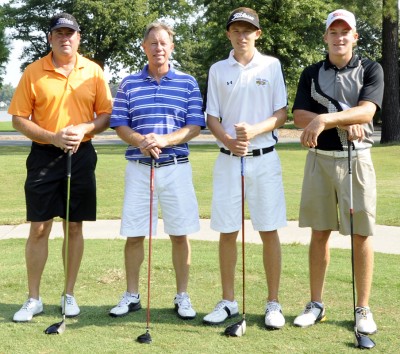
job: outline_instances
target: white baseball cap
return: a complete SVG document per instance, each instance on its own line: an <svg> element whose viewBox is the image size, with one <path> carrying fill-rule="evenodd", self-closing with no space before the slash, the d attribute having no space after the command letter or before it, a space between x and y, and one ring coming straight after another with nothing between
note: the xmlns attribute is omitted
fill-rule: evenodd
<svg viewBox="0 0 400 354"><path fill-rule="evenodd" d="M328 29L334 21L341 20L345 21L352 29L356 29L356 20L354 14L346 10L342 9L338 9L330 13L327 18L326 23L326 29Z"/></svg>

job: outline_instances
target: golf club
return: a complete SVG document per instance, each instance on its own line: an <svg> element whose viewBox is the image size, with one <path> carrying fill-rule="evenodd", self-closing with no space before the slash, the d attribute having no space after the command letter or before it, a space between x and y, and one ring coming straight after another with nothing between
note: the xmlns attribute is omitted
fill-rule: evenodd
<svg viewBox="0 0 400 354"><path fill-rule="evenodd" d="M146 332L143 334L137 337L137 342L144 344L151 344L152 340L150 333L150 286L151 272L152 238L152 225L153 205L154 183L154 159L152 156L151 160L150 175L150 203L149 212L150 216L149 227L149 243L148 248L149 246L148 255L148 283L147 288L148 286L147 303L147 317Z"/></svg>
<svg viewBox="0 0 400 354"><path fill-rule="evenodd" d="M355 289L354 260L354 245L353 222L353 196L352 173L352 142L348 139L348 167L349 183L350 205L350 226L351 248L352 277L353 299L353 308L354 324L355 346L360 349L370 349L375 347L375 342L367 336L358 332L356 324L356 310Z"/></svg>
<svg viewBox="0 0 400 354"><path fill-rule="evenodd" d="M55 323L50 326L45 330L45 334L61 334L65 331L66 327L65 319L66 299L67 298L66 293L67 282L68 270L68 260L69 238L69 224L70 194L71 174L71 170L72 150L69 150L67 154L67 194L66 207L65 230L64 257L64 293L63 300L64 302L62 310L62 314L63 318L61 322Z"/></svg>
<svg viewBox="0 0 400 354"><path fill-rule="evenodd" d="M225 329L224 334L227 336L235 337L239 337L244 335L246 331L245 306L245 226L244 203L244 157L242 157L240 162L241 166L241 202L242 224L242 281L243 307L242 318L240 321L229 326Z"/></svg>

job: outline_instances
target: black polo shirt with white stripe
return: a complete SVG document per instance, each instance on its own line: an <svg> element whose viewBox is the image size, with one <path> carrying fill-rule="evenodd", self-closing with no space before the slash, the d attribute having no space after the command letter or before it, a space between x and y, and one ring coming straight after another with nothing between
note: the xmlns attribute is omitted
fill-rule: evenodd
<svg viewBox="0 0 400 354"><path fill-rule="evenodd" d="M310 111L319 114L331 112L327 106L323 104L316 98L315 91L315 85L323 97L329 97L339 102L341 107L344 109L357 106L360 101L368 101L372 102L376 105L378 110L381 108L384 88L383 71L381 66L376 62L366 58L362 58L357 55L353 55L353 57L345 67L339 69L330 62L328 56L323 60L306 68L301 75L292 111L298 109ZM318 138L318 149L327 150L344 150L336 128L323 131ZM373 123L372 120L369 124L364 124L365 140L355 148L367 148L372 146Z"/></svg>

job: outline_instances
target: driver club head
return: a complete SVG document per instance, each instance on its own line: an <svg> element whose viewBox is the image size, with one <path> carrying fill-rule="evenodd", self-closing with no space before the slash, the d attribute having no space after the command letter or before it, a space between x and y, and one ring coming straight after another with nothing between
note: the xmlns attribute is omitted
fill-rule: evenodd
<svg viewBox="0 0 400 354"><path fill-rule="evenodd" d="M367 336L359 333L357 332L359 331L355 330L355 347L361 349L371 349L375 347L375 342Z"/></svg>
<svg viewBox="0 0 400 354"><path fill-rule="evenodd" d="M246 321L247 320L243 319L242 320L229 326L225 329L224 333L226 336L235 337L240 337L244 335L246 331Z"/></svg>
<svg viewBox="0 0 400 354"><path fill-rule="evenodd" d="M58 323L55 323L50 326L44 331L46 335L47 334L61 334L65 331L66 327L65 325L65 321L64 320Z"/></svg>
<svg viewBox="0 0 400 354"><path fill-rule="evenodd" d="M136 341L142 344L150 344L152 341L151 335L150 334L148 330L147 332L137 337Z"/></svg>

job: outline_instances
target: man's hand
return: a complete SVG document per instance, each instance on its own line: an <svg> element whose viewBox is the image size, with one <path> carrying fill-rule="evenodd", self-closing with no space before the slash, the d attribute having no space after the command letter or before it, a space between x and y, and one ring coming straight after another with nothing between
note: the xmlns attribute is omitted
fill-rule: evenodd
<svg viewBox="0 0 400 354"><path fill-rule="evenodd" d="M339 128L347 131L348 133L348 140L352 141L357 140L360 142L362 142L365 137L365 134L363 126L360 124L354 124L352 125L342 126L338 126Z"/></svg>
<svg viewBox="0 0 400 354"><path fill-rule="evenodd" d="M227 147L234 155L239 156L244 156L247 154L248 150L249 142L245 141L240 141L237 139L229 139L231 140L227 141L225 145L227 146Z"/></svg>
<svg viewBox="0 0 400 354"><path fill-rule="evenodd" d="M139 146L140 151L146 156L151 156L155 158L156 159L158 159L161 152L162 152L162 148L168 145L168 142L166 138L162 135L151 133L143 136L143 140L141 142Z"/></svg>
<svg viewBox="0 0 400 354"><path fill-rule="evenodd" d="M71 149L73 153L76 153L82 140L85 135L85 131L82 127L78 126L69 126L62 129L53 136L52 144L60 148L66 152Z"/></svg>
<svg viewBox="0 0 400 354"><path fill-rule="evenodd" d="M317 140L319 136L325 129L325 123L321 116L316 116L304 129L300 137L300 141L303 146L311 148L315 148L317 145Z"/></svg>
<svg viewBox="0 0 400 354"><path fill-rule="evenodd" d="M236 134L236 138L238 141L247 142L251 140L255 135L252 130L252 125L249 124L245 122L243 122L234 125Z"/></svg>

